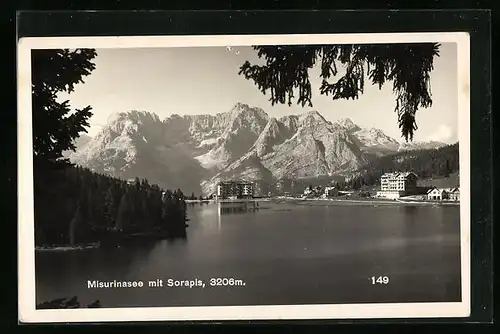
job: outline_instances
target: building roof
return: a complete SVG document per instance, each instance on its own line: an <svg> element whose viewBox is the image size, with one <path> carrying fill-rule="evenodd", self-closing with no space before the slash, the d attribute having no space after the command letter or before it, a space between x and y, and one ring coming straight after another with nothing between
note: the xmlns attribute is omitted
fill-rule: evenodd
<svg viewBox="0 0 500 334"><path fill-rule="evenodd" d="M225 184L231 184L248 185L253 184L253 182L244 180L224 180L219 182L218 185Z"/></svg>
<svg viewBox="0 0 500 334"><path fill-rule="evenodd" d="M387 178L406 178L411 175L413 175L418 178L418 177L415 173L411 172L395 172L391 173L386 173L382 175L382 177Z"/></svg>
<svg viewBox="0 0 500 334"><path fill-rule="evenodd" d="M427 195L428 194L432 192L436 192L436 191L441 194L445 192L450 192L450 189L448 188L432 188L427 191Z"/></svg>

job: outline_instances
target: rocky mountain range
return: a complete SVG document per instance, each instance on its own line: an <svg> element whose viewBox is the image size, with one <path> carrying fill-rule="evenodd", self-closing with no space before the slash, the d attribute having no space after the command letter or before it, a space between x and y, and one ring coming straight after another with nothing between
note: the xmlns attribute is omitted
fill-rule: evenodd
<svg viewBox="0 0 500 334"><path fill-rule="evenodd" d="M90 141L92 140L92 137L84 133L80 133L78 137L75 139L74 144L76 148L76 149L80 149ZM73 151L72 150L68 150L62 152L63 157L66 158L70 157L73 153Z"/></svg>
<svg viewBox="0 0 500 334"><path fill-rule="evenodd" d="M76 151L68 156L71 161L95 171L126 179L138 176L166 188L179 188L186 193L212 193L220 180L236 178L271 183L279 179L300 179L317 177L347 175L363 166L375 157L405 150L441 147L443 143L422 143L402 144L385 134L382 130L361 128L349 119L342 119L336 122L327 121L317 110L278 118L272 117L263 110L238 102L230 111L213 115L174 115L162 120L155 114L143 111L131 111L114 114L108 120L107 125L91 140L81 140Z"/></svg>

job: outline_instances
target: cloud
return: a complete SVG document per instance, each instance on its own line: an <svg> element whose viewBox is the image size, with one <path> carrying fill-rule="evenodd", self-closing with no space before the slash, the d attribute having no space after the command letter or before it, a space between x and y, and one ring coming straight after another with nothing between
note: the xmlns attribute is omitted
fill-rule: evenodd
<svg viewBox="0 0 500 334"><path fill-rule="evenodd" d="M436 131L436 132L431 135L428 139L433 141L448 142L452 138L453 134L453 130L450 126L446 125L441 125Z"/></svg>

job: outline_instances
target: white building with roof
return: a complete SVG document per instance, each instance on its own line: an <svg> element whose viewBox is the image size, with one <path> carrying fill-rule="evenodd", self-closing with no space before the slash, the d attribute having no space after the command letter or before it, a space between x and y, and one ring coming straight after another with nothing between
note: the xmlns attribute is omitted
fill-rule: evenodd
<svg viewBox="0 0 500 334"><path fill-rule="evenodd" d="M460 188L452 188L449 193L449 199L455 201L460 201Z"/></svg>
<svg viewBox="0 0 500 334"><path fill-rule="evenodd" d="M431 188L427 193L427 199L430 200L443 200L460 201L460 189L458 188Z"/></svg>
<svg viewBox="0 0 500 334"><path fill-rule="evenodd" d="M444 200L449 198L449 193L447 189L433 188L434 189L430 189L427 193L427 199L430 200Z"/></svg>
<svg viewBox="0 0 500 334"><path fill-rule="evenodd" d="M216 195L218 199L223 199L252 198L254 194L254 185L252 182L248 182L240 180L232 180L220 182L217 186L217 190Z"/></svg>
<svg viewBox="0 0 500 334"><path fill-rule="evenodd" d="M395 172L393 173L386 173L381 176L381 188L377 195L378 197L382 197L394 199L404 196L415 194L417 187L417 183L418 177L415 173L411 172Z"/></svg>
<svg viewBox="0 0 500 334"><path fill-rule="evenodd" d="M324 192L324 196L327 197L334 197L339 195L339 192L337 188L335 187L329 186L331 187L325 187Z"/></svg>

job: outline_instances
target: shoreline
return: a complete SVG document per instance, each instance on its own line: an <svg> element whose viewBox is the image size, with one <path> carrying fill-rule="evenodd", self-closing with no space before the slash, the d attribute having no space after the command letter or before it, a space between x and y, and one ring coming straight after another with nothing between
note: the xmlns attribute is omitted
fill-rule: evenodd
<svg viewBox="0 0 500 334"><path fill-rule="evenodd" d="M332 198L328 199L322 198L311 198L289 197L276 197L274 198L232 199L212 200L206 200L202 201L196 200L191 200L187 203L200 203L198 204L207 203L233 203L256 202L282 202L310 204L316 203L327 204L348 204L371 205L418 205L441 206L459 206L461 201L433 201L409 199L390 199L376 198L362 199Z"/></svg>
<svg viewBox="0 0 500 334"><path fill-rule="evenodd" d="M274 200L271 198L243 198L239 199L222 199L202 200L204 201L196 200L185 200L187 204L188 203L196 203L200 204L207 203L233 203L254 202L268 202Z"/></svg>
<svg viewBox="0 0 500 334"><path fill-rule="evenodd" d="M308 199L302 198L278 198L277 201L290 202L301 202L303 205L316 203L321 204L333 204L331 205L340 204L347 204L368 205L372 206L385 205L417 205L440 206L459 206L461 202L437 202L429 201L407 200L395 199L397 200L383 199L320 199L312 198Z"/></svg>
<svg viewBox="0 0 500 334"><path fill-rule="evenodd" d="M69 251L80 250L95 249L100 247L100 243L98 242L96 243L87 244L70 246L69 245L49 246L37 246L35 247L35 251L51 252L58 251Z"/></svg>

